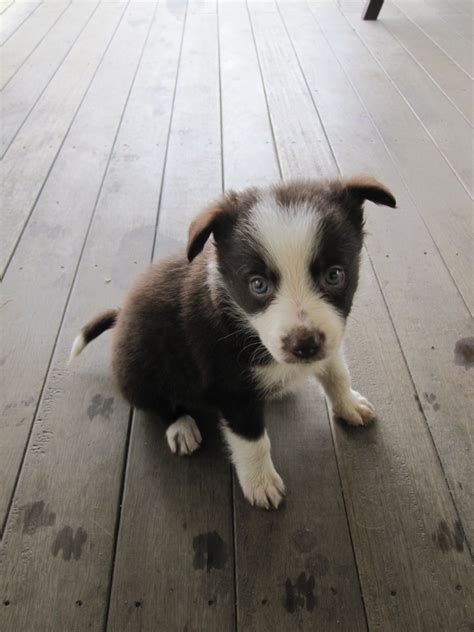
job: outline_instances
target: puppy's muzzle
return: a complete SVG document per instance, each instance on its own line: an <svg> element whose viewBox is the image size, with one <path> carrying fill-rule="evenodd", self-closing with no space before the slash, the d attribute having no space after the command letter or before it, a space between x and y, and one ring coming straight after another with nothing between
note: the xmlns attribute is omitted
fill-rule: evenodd
<svg viewBox="0 0 474 632"><path fill-rule="evenodd" d="M317 330L311 330L304 328L299 328L291 332L282 338L282 348L287 362L308 362L322 359L324 355L325 334Z"/></svg>

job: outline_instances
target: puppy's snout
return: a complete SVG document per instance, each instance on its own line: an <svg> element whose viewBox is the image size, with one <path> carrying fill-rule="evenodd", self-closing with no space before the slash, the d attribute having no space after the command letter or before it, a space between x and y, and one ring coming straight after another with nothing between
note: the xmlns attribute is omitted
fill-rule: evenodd
<svg viewBox="0 0 474 632"><path fill-rule="evenodd" d="M294 360L310 360L322 356L325 336L322 332L304 329L300 329L292 332L283 338L283 349L288 356Z"/></svg>

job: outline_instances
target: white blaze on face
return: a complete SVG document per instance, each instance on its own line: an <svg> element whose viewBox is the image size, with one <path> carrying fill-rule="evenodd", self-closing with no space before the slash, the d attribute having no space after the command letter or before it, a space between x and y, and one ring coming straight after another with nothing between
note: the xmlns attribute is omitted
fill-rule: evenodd
<svg viewBox="0 0 474 632"><path fill-rule="evenodd" d="M328 355L340 345L344 330L344 321L338 311L319 294L311 278L310 267L318 248L320 216L314 209L305 204L287 208L280 207L274 198L269 197L260 201L252 211L249 230L253 239L262 246L269 264L279 275L279 283L274 299L266 309L250 317L250 321L267 349L277 362L285 362L282 347L282 340L295 329L303 327L318 330L325 335L325 350Z"/></svg>

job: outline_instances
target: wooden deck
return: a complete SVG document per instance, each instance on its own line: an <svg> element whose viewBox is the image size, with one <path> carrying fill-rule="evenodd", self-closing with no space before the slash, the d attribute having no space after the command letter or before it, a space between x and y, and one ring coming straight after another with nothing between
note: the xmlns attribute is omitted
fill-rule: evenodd
<svg viewBox="0 0 474 632"><path fill-rule="evenodd" d="M2 413L0 423L0 631L69 632L90 630L162 632L425 631L473 631L474 623L472 548L474 540L473 460L472 456L474 304L472 197L473 192L472 3L468 0L386 0L377 23L360 20L364 2L220 2L31 1L1 1L1 244L2 296L0 303ZM253 509L245 503L217 436L208 431L203 449L189 459L170 454L158 421L130 409L114 391L108 376L109 334L94 343L71 367L66 364L71 343L81 324L101 308L118 305L133 279L149 262L182 245L191 216L222 190L297 176L317 177L366 171L384 181L397 194L397 211L368 206L363 278L348 331L347 351L355 385L377 405L378 423L366 429L349 429L328 419L325 401L313 384L267 410L275 464L288 486L287 504L276 513Z"/></svg>

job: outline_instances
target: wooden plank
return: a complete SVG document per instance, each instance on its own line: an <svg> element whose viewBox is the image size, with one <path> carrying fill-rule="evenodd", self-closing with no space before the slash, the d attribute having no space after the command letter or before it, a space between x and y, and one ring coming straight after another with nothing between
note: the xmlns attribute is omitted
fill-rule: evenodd
<svg viewBox="0 0 474 632"><path fill-rule="evenodd" d="M282 632L300 629L336 629L366 630L363 607L324 399L311 396L311 389L266 408L267 426L271 439L274 462L287 487L286 504L276 512L257 511L245 501L236 480L234 481L237 584L237 619L241 628L250 631L278 630ZM318 165L323 153L323 137L313 139L318 147L311 157L302 155L307 151L304 127L284 129L284 121L297 120L308 129L321 134L321 129L277 13L251 12L259 58L278 146L282 143L302 156L297 173L306 175L323 168L331 161L328 156ZM262 118L267 109L262 95L257 101L254 92L255 81L260 81L249 19L242 5L229 7L220 5L222 59L234 58L233 73L226 75L226 65L222 66L222 83L230 100L234 89L255 100L252 108L261 108L260 128L240 129L242 146L271 141L271 131L268 119ZM243 187L252 176L263 182L267 174L276 181L280 176L275 155L269 163L259 160L257 156L240 167ZM229 152L224 174L233 179L239 154ZM233 120L224 118L224 146ZM241 57L240 50L253 51L253 56ZM234 84L233 74L242 78Z"/></svg>
<svg viewBox="0 0 474 632"><path fill-rule="evenodd" d="M269 124L269 116L249 19L244 5L231 3L220 3L220 60L223 142L223 157L225 189L261 185L278 180L279 176L277 160L271 128ZM228 170L227 165L233 165Z"/></svg>
<svg viewBox="0 0 474 632"><path fill-rule="evenodd" d="M95 3L76 3L71 6L69 11L63 15L56 26L18 73L14 80L4 89L1 104L2 126L0 134L0 154L4 156L25 120L76 42L94 11Z"/></svg>
<svg viewBox="0 0 474 632"><path fill-rule="evenodd" d="M98 7L72 50L23 126L0 165L0 178L3 185L0 192L2 205L2 230L0 234L0 272L2 276L37 200L50 170L57 156L69 128L92 80L119 18L123 11L124 6L123 2L108 2ZM84 3L88 11L93 11L95 6Z"/></svg>
<svg viewBox="0 0 474 632"><path fill-rule="evenodd" d="M70 2L53 2L55 3L42 4L21 29L14 34L3 47L1 55L2 61L0 67L0 89L3 89L12 77L31 55L39 44L42 42L70 4Z"/></svg>
<svg viewBox="0 0 474 632"><path fill-rule="evenodd" d="M449 6L453 6L463 14L472 18L473 14L473 6L471 0L449 0Z"/></svg>
<svg viewBox="0 0 474 632"><path fill-rule="evenodd" d="M328 39L333 39L331 46L349 76L356 90L370 112L377 127L412 194L425 223L470 311L474 312L474 286L471 282L471 273L474 263L474 255L472 247L472 200L438 150L405 101L367 50L336 6L328 3L313 3L311 7Z"/></svg>
<svg viewBox="0 0 474 632"><path fill-rule="evenodd" d="M342 10L347 19L405 99L467 190L471 197L474 191L472 153L473 133L471 126L424 71L410 56L398 42L382 25L374 27L361 21L353 3L342 3Z"/></svg>
<svg viewBox="0 0 474 632"><path fill-rule="evenodd" d="M474 34L473 31L473 24L472 20L466 19L466 15L461 12L456 7L445 2L445 0L425 0L426 4L437 12L450 27L468 39L472 40Z"/></svg>
<svg viewBox="0 0 474 632"><path fill-rule="evenodd" d="M163 436L164 430L157 420L137 412L133 423L114 576L109 619L107 629L114 632L140 630L223 630L231 632L234 628L234 572L232 542L232 515L230 467L225 455L216 453L216 444L205 437L206 445L190 458L180 459L170 453ZM160 209L157 254L162 255L164 241L174 249L185 242L189 218L221 191L221 162L219 112L219 87L217 33L217 15L205 8L187 16Z"/></svg>
<svg viewBox="0 0 474 632"><path fill-rule="evenodd" d="M114 56L120 43L128 44L126 25L121 27L118 43L113 42L62 148L60 156L39 199L34 220L28 227L13 263L2 284L5 303L0 311L2 330L0 357L5 361L2 367L2 436L0 461L2 486L0 501L0 519L3 523L33 419L64 308L71 285L95 200L116 128L126 85L119 88L108 85L114 80L107 76L115 67ZM105 40L103 47L116 31L125 6L110 13L110 5L104 5L105 12L97 13ZM104 110L100 103L110 88L110 110ZM123 70L125 79L129 68L127 64ZM35 319L30 318L33 313L39 316Z"/></svg>
<svg viewBox="0 0 474 632"><path fill-rule="evenodd" d="M468 39L461 36L452 29L434 12L426 5L422 3L414 2L411 0L397 0L396 5L424 32L472 79L473 77L473 67L472 44Z"/></svg>
<svg viewBox="0 0 474 632"><path fill-rule="evenodd" d="M84 168L83 193L75 192L80 201L73 209L74 216L81 213L80 204L87 203L87 220L96 211L55 351L2 544L2 593L11 603L0 611L0 628L16 630L80 631L104 629L114 543L114 533L122 480L130 410L115 395L107 375L106 357L100 344L88 350L87 366L66 368L71 341L84 318L105 301L114 305L130 277L130 256L142 263L146 256L140 246L151 239L157 184L137 187L143 178L141 156L130 152L128 143L136 134L141 140L148 139L143 159L147 165L156 150L140 116L161 102L148 97L143 105L143 88L149 86L144 74L132 110L123 118L154 13L155 3L130 3L108 53L69 136L71 145L62 151L69 152L76 143L81 146L80 162L64 155L63 174L71 177L71 166ZM105 268L116 279L108 284L103 277ZM101 187L109 155L113 157ZM53 249L52 258L61 261ZM41 577L49 578L46 587ZM123 121L122 133L116 136Z"/></svg>
<svg viewBox="0 0 474 632"><path fill-rule="evenodd" d="M383 24L391 32L413 57L425 70L456 106L470 123L474 125L474 111L472 107L471 82L468 76L442 51L438 48L432 40L411 21L391 2L387 2L385 7Z"/></svg>
<svg viewBox="0 0 474 632"><path fill-rule="evenodd" d="M337 452L370 628L389 630L412 629L460 629L473 607L471 560L459 518L445 483L445 471L467 533L472 534L472 491L469 483L472 470L469 382L466 369L453 365L452 352L457 337L469 334L472 323L416 211L413 202L374 127L329 45L336 40L333 31L327 41L310 20L307 10L280 6L339 166L344 173L369 172L388 184L397 196L398 210L390 213L369 206L366 213L369 230L366 245L377 276L366 266L348 335L349 359L355 384L361 384L378 411L379 421L362 436L337 424L334 428ZM284 149L279 143L282 165L286 165ZM437 450L423 419L427 417ZM446 470L440 468L438 453ZM380 282L384 301L377 286Z"/></svg>
<svg viewBox="0 0 474 632"><path fill-rule="evenodd" d="M5 0L4 2L0 2L0 14L3 14L7 9L13 5L14 1L15 0Z"/></svg>
<svg viewBox="0 0 474 632"><path fill-rule="evenodd" d="M389 152L390 147L375 146L371 141L379 114L375 103L368 111L360 101L360 90L364 88L364 76L358 76L352 64L348 62L350 49L363 68L364 62L357 40L351 45L352 31L345 22L344 29L334 30L318 11L319 25L332 51L326 54L331 60L333 74L325 75L326 81L340 79L334 89L344 89L344 104L350 110L338 116L350 116L350 121L357 120L357 145L379 150L375 157L367 153L354 155L349 150L341 154L352 157L345 170L358 170L378 173L381 180L392 184L400 204L410 210L405 214L392 214L390 225L386 225L387 218L375 213L373 221L382 223L378 239L369 241L369 248L406 358L432 432L454 497L470 539L474 533L474 507L469 483L471 466L470 384L468 373L452 361L457 340L470 335L472 320L455 289L428 232L417 200ZM386 118L393 117L389 107L393 96L387 91L387 100L377 107L384 109ZM333 148L341 147L342 127L335 127L339 135L332 143ZM437 406L423 398L423 393L435 394ZM335 39L345 37L347 48L337 47ZM325 116L325 126L336 125L332 117ZM329 114L336 107L333 100L326 107ZM324 101L320 95L317 100L318 108L322 109ZM373 71L369 76L372 83L375 75ZM368 115L372 120L372 125L367 122ZM349 80L352 92L346 87ZM459 392L466 394L459 398Z"/></svg>
<svg viewBox="0 0 474 632"><path fill-rule="evenodd" d="M42 2L15 2L13 5L8 7L0 21L0 46L6 43L8 40L39 7Z"/></svg>

